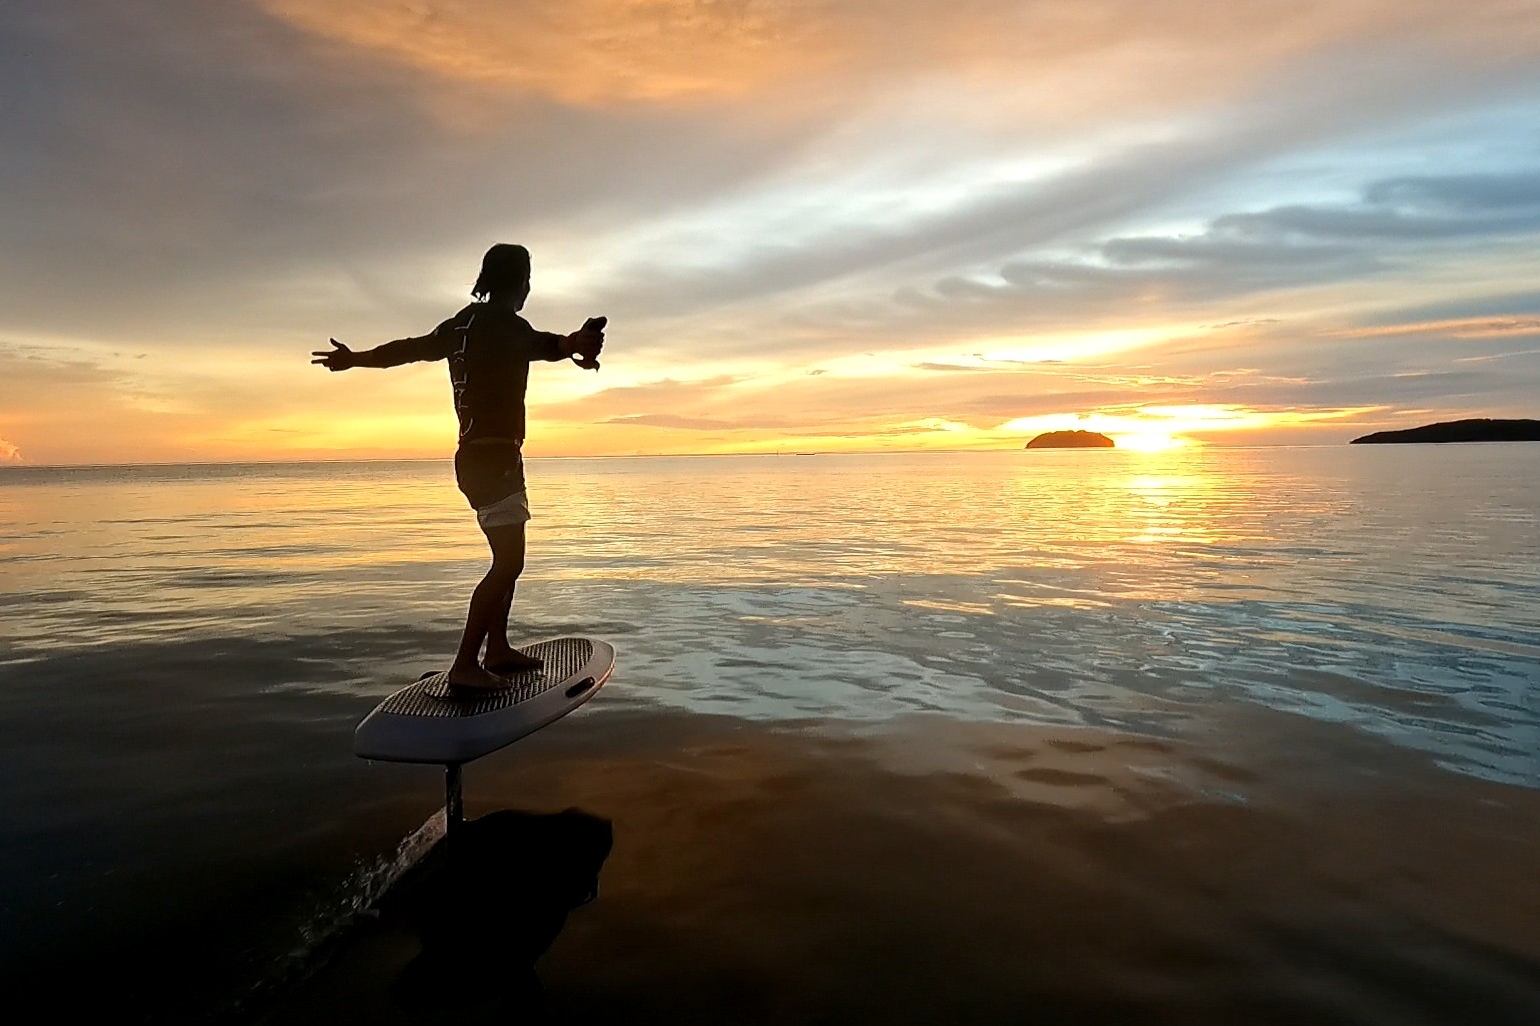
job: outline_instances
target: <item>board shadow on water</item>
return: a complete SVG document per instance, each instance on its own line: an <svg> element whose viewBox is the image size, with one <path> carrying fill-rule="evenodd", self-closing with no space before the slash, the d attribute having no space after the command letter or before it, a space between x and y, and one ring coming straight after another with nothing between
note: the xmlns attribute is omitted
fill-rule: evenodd
<svg viewBox="0 0 1540 1026"><path fill-rule="evenodd" d="M609 821L570 808L556 813L493 811L461 825L451 839L442 837L376 900L306 954L286 978L274 978L242 1002L241 1017L268 1024L349 1020L373 1022L536 1022L548 1016L547 1001L534 965L559 936L570 913L598 898L600 873L613 845Z"/></svg>

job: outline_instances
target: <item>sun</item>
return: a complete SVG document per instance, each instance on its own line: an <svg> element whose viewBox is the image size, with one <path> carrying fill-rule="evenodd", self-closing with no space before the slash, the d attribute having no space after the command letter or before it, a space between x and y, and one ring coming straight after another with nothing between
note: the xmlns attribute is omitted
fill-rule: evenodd
<svg viewBox="0 0 1540 1026"><path fill-rule="evenodd" d="M1143 452L1157 452L1180 447L1190 444L1186 440L1158 431L1139 431L1127 433L1115 433L1111 435L1117 448Z"/></svg>

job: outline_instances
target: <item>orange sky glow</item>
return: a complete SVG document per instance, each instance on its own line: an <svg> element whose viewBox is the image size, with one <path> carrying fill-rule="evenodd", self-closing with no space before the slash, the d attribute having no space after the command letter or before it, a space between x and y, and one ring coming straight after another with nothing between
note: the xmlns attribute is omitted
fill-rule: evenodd
<svg viewBox="0 0 1540 1026"><path fill-rule="evenodd" d="M482 251L493 241L523 242L534 255L530 322L564 332L600 312L611 320L602 371L543 365L531 373L529 454L550 456L1018 448L1039 432L1081 427L1137 450L1189 445L1336 444L1372 430L1464 416L1535 416L1540 373L1540 18L1521 0L1309 0L1289 5L1237 0L1220 19L1200 0L1059 3L625 0L248 1L207 10L152 3L132 13L105 4L98 17L22 15L8 71L31 85L6 128L8 239L0 245L0 464L446 457L456 434L443 366L326 374L307 360L332 335L358 348L425 332L464 303Z"/></svg>

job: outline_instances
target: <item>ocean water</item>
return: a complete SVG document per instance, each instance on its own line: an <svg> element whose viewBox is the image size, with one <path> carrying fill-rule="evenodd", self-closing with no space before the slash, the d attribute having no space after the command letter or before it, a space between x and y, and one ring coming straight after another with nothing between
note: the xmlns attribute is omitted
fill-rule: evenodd
<svg viewBox="0 0 1540 1026"><path fill-rule="evenodd" d="M499 834L484 921L446 932L525 945L471 972L464 952L436 961L430 907L442 782L432 768L365 764L349 754L352 725L389 691L447 663L486 550L444 461L4 470L0 483L0 958L13 982L125 1021L520 1021L1246 1023L1540 1023L1540 446L1498 445L531 460L530 558L513 615L519 638L587 633L617 646L617 671L602 694L570 718L466 769L467 811ZM597 865L599 899L569 911L538 858ZM582 827L607 820L611 849Z"/></svg>

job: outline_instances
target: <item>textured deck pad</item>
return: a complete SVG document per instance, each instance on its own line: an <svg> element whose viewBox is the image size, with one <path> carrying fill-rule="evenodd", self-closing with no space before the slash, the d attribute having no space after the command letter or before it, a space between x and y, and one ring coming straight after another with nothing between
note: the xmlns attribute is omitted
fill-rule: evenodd
<svg viewBox="0 0 1540 1026"><path fill-rule="evenodd" d="M381 711L410 716L473 716L506 708L526 701L577 676L594 652L593 642L583 638L563 638L524 647L520 650L545 662L543 669L503 676L513 684L508 689L468 693L468 689L452 689L448 683L448 672L444 671L425 677L413 685L395 693L380 706Z"/></svg>
<svg viewBox="0 0 1540 1026"><path fill-rule="evenodd" d="M575 709L598 691L613 670L614 649L605 642L582 638L560 638L522 647L523 651L544 660L544 668L508 676L510 688L483 692L449 688L446 672L434 673L392 694L360 723L355 732L355 753L363 758L407 762L462 763L495 751Z"/></svg>

